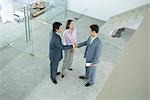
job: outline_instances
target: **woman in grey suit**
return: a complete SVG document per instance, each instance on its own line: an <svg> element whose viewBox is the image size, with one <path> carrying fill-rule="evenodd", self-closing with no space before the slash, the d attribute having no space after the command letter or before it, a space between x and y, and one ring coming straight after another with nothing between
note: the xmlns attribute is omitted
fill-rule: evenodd
<svg viewBox="0 0 150 100"><path fill-rule="evenodd" d="M97 36L99 29L98 25L94 24L90 26L90 34L91 36L85 41L76 45L76 47L79 47L77 48L84 46L86 46L86 48L85 52L84 57L86 61L85 68L86 70L85 75L79 76L80 79L84 79L88 80L86 84L85 85L86 87L89 86L93 85L95 82L96 71L96 67L99 62L99 60L101 53L101 42L98 36Z"/></svg>

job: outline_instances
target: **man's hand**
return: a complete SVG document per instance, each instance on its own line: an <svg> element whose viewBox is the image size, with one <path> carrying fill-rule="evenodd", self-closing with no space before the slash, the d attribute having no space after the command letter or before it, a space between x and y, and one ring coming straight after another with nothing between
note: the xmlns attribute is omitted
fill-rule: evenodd
<svg viewBox="0 0 150 100"><path fill-rule="evenodd" d="M75 48L79 47L78 46L78 44L76 43L74 43Z"/></svg>
<svg viewBox="0 0 150 100"><path fill-rule="evenodd" d="M96 67L97 64L91 64L91 67Z"/></svg>
<svg viewBox="0 0 150 100"><path fill-rule="evenodd" d="M75 47L74 43L73 45L72 45L74 49Z"/></svg>

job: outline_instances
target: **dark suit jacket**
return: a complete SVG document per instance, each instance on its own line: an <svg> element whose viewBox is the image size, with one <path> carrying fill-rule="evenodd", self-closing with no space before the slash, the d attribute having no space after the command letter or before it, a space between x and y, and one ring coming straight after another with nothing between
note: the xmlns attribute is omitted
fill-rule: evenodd
<svg viewBox="0 0 150 100"><path fill-rule="evenodd" d="M91 37L90 37L85 41L83 42L78 44L78 48L84 46L86 46L85 55L84 53L84 58L86 58L86 63L88 63L97 64L99 61L100 55L101 57L101 49L102 45L100 40L99 37L95 38L91 44L90 45Z"/></svg>
<svg viewBox="0 0 150 100"><path fill-rule="evenodd" d="M74 47L71 45L63 45L61 39L61 38L58 34L54 33L52 33L52 37L49 44L49 59L52 61L60 61L63 57L62 50L70 49Z"/></svg>

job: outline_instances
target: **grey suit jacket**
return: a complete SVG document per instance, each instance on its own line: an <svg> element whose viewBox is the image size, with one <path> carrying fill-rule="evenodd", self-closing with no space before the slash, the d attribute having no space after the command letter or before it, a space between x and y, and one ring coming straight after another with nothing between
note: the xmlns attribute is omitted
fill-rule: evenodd
<svg viewBox="0 0 150 100"><path fill-rule="evenodd" d="M86 63L88 63L97 64L99 61L99 59L101 55L101 50L102 44L100 39L98 38L100 37L96 37L90 45L91 37L90 37L85 41L83 42L78 44L78 48L83 47L81 46L86 46L85 54L84 55L85 60L86 58Z"/></svg>
<svg viewBox="0 0 150 100"><path fill-rule="evenodd" d="M49 44L49 59L52 61L60 61L63 57L62 50L70 49L74 47L71 45L63 45L61 39L61 38L58 34L54 33L52 33L52 37Z"/></svg>

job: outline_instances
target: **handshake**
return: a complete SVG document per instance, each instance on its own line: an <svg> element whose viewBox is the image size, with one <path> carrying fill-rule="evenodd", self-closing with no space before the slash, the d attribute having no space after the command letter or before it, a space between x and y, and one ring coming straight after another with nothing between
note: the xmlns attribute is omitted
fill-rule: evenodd
<svg viewBox="0 0 150 100"><path fill-rule="evenodd" d="M74 43L73 46L73 48L78 48L78 44L76 43Z"/></svg>

